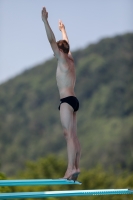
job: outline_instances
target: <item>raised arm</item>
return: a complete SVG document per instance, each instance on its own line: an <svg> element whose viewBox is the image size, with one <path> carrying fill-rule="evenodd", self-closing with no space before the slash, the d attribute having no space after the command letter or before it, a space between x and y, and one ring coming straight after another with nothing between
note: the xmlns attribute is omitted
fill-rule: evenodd
<svg viewBox="0 0 133 200"><path fill-rule="evenodd" d="M48 39L51 46L56 57L58 58L60 54L60 52L58 48L54 34L49 24L48 19L48 12L47 12L45 7L43 7L42 12L42 19L44 23L45 28L47 36Z"/></svg>
<svg viewBox="0 0 133 200"><path fill-rule="evenodd" d="M59 20L59 29L62 33L62 37L64 41L65 40L69 43L68 37L66 32L65 27L61 20Z"/></svg>
<svg viewBox="0 0 133 200"><path fill-rule="evenodd" d="M61 20L59 20L59 29L62 33L62 37L64 41L65 39L68 43L70 47L69 41L65 27L65 26ZM71 58L72 58L72 55L70 51L68 52L70 53L68 53Z"/></svg>

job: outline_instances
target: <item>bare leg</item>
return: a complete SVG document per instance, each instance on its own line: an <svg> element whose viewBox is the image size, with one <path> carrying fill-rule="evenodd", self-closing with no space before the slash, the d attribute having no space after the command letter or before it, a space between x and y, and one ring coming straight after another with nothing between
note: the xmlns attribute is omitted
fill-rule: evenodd
<svg viewBox="0 0 133 200"><path fill-rule="evenodd" d="M66 103L62 103L60 109L60 115L61 121L64 131L64 135L66 139L67 145L68 160L68 164L66 172L64 178L68 178L71 174L78 171L79 173L79 167L80 151L80 147L79 142L78 140L76 130L77 132L76 121L76 113L73 112L73 108L68 104Z"/></svg>
<svg viewBox="0 0 133 200"><path fill-rule="evenodd" d="M75 164L75 168L77 172L80 172L79 165L81 153L81 149L79 141L77 135L77 126L76 113L73 113L73 117L74 121L73 123L74 127L75 143L76 147L76 153Z"/></svg>

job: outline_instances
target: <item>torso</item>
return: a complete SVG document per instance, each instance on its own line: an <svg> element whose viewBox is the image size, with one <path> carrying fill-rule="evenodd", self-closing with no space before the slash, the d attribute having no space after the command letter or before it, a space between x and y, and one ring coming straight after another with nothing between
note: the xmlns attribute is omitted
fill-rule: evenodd
<svg viewBox="0 0 133 200"><path fill-rule="evenodd" d="M60 98L64 98L68 96L75 96L75 94L74 90L76 78L75 69L74 63L72 59L67 56L69 55L66 55L65 58L65 60L59 59L58 60L56 75L57 85L59 90Z"/></svg>

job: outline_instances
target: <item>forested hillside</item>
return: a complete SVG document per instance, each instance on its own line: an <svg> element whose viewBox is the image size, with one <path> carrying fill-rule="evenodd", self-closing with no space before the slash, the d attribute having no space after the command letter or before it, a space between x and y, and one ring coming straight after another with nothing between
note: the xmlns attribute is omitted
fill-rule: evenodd
<svg viewBox="0 0 133 200"><path fill-rule="evenodd" d="M81 142L82 149L81 166L87 169L92 168L100 164L107 169L111 168L116 172L126 169L133 172L133 34L126 34L110 38L103 39L96 44L90 45L83 49L73 52L73 56L76 64L77 78L76 89L76 94L80 102L80 109L78 113L78 135ZM0 170L9 175L14 174L22 168L27 160L35 160L40 157L44 157L52 153L56 156L66 158L66 144L62 132L59 116L58 106L59 104L59 96L56 84L55 74L56 72L56 60L53 58L27 71L13 79L1 85L0 86L0 163L1 167Z"/></svg>

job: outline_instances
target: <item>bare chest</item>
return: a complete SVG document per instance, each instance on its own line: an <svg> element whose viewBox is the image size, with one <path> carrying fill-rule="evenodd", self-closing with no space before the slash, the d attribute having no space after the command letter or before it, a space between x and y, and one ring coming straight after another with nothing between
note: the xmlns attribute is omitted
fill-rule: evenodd
<svg viewBox="0 0 133 200"><path fill-rule="evenodd" d="M58 87L74 87L76 77L75 74L75 70L74 65L66 66L60 66L60 64L57 65L56 78Z"/></svg>

